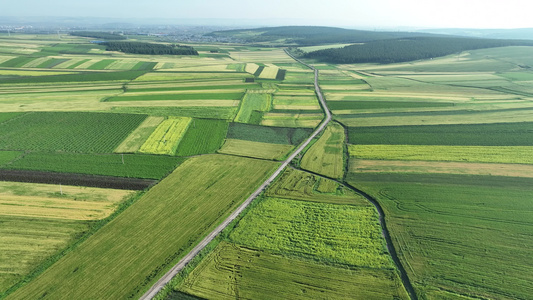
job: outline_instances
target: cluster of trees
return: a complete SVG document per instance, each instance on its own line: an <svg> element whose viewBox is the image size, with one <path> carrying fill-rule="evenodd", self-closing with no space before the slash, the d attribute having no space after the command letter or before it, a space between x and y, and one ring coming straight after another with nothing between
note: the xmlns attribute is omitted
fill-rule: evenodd
<svg viewBox="0 0 533 300"><path fill-rule="evenodd" d="M188 46L159 44L142 42L132 42L110 41L101 44L106 46L106 51L118 51L126 53L138 54L159 55L198 55L198 52L192 47Z"/></svg>
<svg viewBox="0 0 533 300"><path fill-rule="evenodd" d="M70 35L76 36L87 37L105 40L126 40L127 38L128 37L122 35L110 33L103 32L83 31L78 31L76 32L71 32Z"/></svg>
<svg viewBox="0 0 533 300"><path fill-rule="evenodd" d="M412 38L407 38L373 41L359 45L352 45L341 48L319 50L305 54L304 57L308 58L317 59L325 62L334 63L392 63L410 61L438 57L469 50L498 47L511 46L533 46L533 41L511 40L484 39L464 38L430 37L414 37Z"/></svg>

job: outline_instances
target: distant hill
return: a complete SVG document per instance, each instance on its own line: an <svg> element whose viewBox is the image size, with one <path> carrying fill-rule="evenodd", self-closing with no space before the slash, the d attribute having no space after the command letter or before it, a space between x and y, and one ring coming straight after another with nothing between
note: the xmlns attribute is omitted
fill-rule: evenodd
<svg viewBox="0 0 533 300"><path fill-rule="evenodd" d="M502 39L516 39L533 40L533 28L520 28L518 29L436 29L420 30L419 32L460 36L473 37L483 38Z"/></svg>
<svg viewBox="0 0 533 300"><path fill-rule="evenodd" d="M390 32L370 31L347 29L331 27L309 26L284 26L282 27L271 27L251 29L246 29L219 31L211 32L208 36L229 38L233 38L242 42L255 43L271 42L279 44L304 46L315 45L339 43L362 43L377 40L394 39L410 37L420 37L437 36L434 34L415 32Z"/></svg>
<svg viewBox="0 0 533 300"><path fill-rule="evenodd" d="M474 38L436 37L413 37L409 38L393 39L375 41L371 41L364 44L346 46L342 48L326 49L303 54L303 57L315 59L326 62L333 63L390 63L410 61L438 57L469 50L509 46L533 46L533 41L517 40L485 39Z"/></svg>

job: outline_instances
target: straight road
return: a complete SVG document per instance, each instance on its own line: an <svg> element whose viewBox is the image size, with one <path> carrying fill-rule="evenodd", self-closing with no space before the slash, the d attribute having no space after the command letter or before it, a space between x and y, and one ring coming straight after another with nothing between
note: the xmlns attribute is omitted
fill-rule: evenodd
<svg viewBox="0 0 533 300"><path fill-rule="evenodd" d="M319 126L306 141L297 148L281 165L266 181L235 210L232 214L210 233L169 271L148 290L140 299L145 300L151 299L175 276L202 250L240 214L269 184L273 182L295 157L300 154L309 143L319 134L323 131L332 118L331 113L328 108L324 99L318 83L318 70L311 66L302 62L294 57L286 51L287 54L300 63L307 66L314 71L314 81L315 91L322 106L325 112L326 116Z"/></svg>

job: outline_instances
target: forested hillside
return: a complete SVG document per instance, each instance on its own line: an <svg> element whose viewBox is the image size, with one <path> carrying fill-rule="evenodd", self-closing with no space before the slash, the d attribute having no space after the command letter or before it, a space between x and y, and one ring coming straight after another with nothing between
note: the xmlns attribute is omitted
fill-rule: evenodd
<svg viewBox="0 0 533 300"><path fill-rule="evenodd" d="M509 46L533 46L533 41L513 40L480 39L464 38L440 37L416 37L414 38L406 38L386 40L372 41L363 44L346 46L342 48L334 48L315 51L305 54L304 57L308 58L312 58L331 63L390 63L410 61L438 57L469 50Z"/></svg>

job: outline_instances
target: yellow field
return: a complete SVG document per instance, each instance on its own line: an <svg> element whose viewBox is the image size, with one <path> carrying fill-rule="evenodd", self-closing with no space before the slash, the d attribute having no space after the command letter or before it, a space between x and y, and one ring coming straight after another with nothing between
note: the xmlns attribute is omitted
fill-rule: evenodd
<svg viewBox="0 0 533 300"><path fill-rule="evenodd" d="M40 71L20 70L0 70L0 75L6 75L27 76L47 76L51 75L72 74L77 74L80 72L63 72L55 71L57 72L51 71Z"/></svg>
<svg viewBox="0 0 533 300"><path fill-rule="evenodd" d="M253 63L247 63L245 69L246 72L252 74L254 74L257 70L260 67L257 64Z"/></svg>
<svg viewBox="0 0 533 300"><path fill-rule="evenodd" d="M443 146L395 145L349 145L349 150L350 156L361 159L380 160L415 160L438 161L480 162L492 163L533 164L533 147L527 146Z"/></svg>
<svg viewBox="0 0 533 300"><path fill-rule="evenodd" d="M47 57L41 57L36 59L35 59L29 62L22 66L22 68L33 68L38 66L51 58Z"/></svg>
<svg viewBox="0 0 533 300"><path fill-rule="evenodd" d="M46 258L67 246L70 242L88 229L87 221L97 220L109 216L118 204L136 192L132 191L72 186L62 186L47 184L42 184L7 182L0 181L0 233L0 294L36 267Z"/></svg>
<svg viewBox="0 0 533 300"><path fill-rule="evenodd" d="M277 160L281 159L289 153L295 146L290 145L286 145L267 143L249 141L232 139L227 139L222 147L218 152L221 153L249 157Z"/></svg>
<svg viewBox="0 0 533 300"><path fill-rule="evenodd" d="M312 120L286 119L264 119L261 121L261 125L267 126L286 127L296 127L296 128L300 127L305 128L313 128L319 125L321 121L322 120Z"/></svg>
<svg viewBox="0 0 533 300"><path fill-rule="evenodd" d="M53 198L29 196L9 196L5 195L0 198L0 216L9 216L30 217L77 220L95 220L104 218L113 213L115 206L107 202L99 202L93 201L89 202L70 200L66 200L59 198Z"/></svg>
<svg viewBox="0 0 533 300"><path fill-rule="evenodd" d="M350 172L359 172L374 173L378 172L391 173L417 173L422 174L426 173L449 174L487 175L494 176L499 176L522 177L533 178L533 165L506 164L490 163L451 162L421 161L407 161L371 160L351 159L349 168Z"/></svg>
<svg viewBox="0 0 533 300"><path fill-rule="evenodd" d="M29 197L33 196L40 197L47 197L69 199L79 201L91 201L115 203L123 201L125 197L132 195L135 191L125 190L108 189L100 188L63 185L62 184L61 189L58 185L48 184L24 183L0 181L0 198L7 196L25 196ZM62 190L63 195L59 194Z"/></svg>
<svg viewBox="0 0 533 300"><path fill-rule="evenodd" d="M186 117L169 117L169 119L164 120L149 137L144 144L140 147L139 152L144 153L173 155L175 152L181 140L192 121L192 118Z"/></svg>
<svg viewBox="0 0 533 300"><path fill-rule="evenodd" d="M259 78L270 79L276 79L279 69L278 67L273 65L270 65L265 67L259 76Z"/></svg>
<svg viewBox="0 0 533 300"><path fill-rule="evenodd" d="M139 150L139 149L144 143L150 135L163 121L164 117L149 116L146 120L141 123L114 151L116 153L133 153Z"/></svg>

